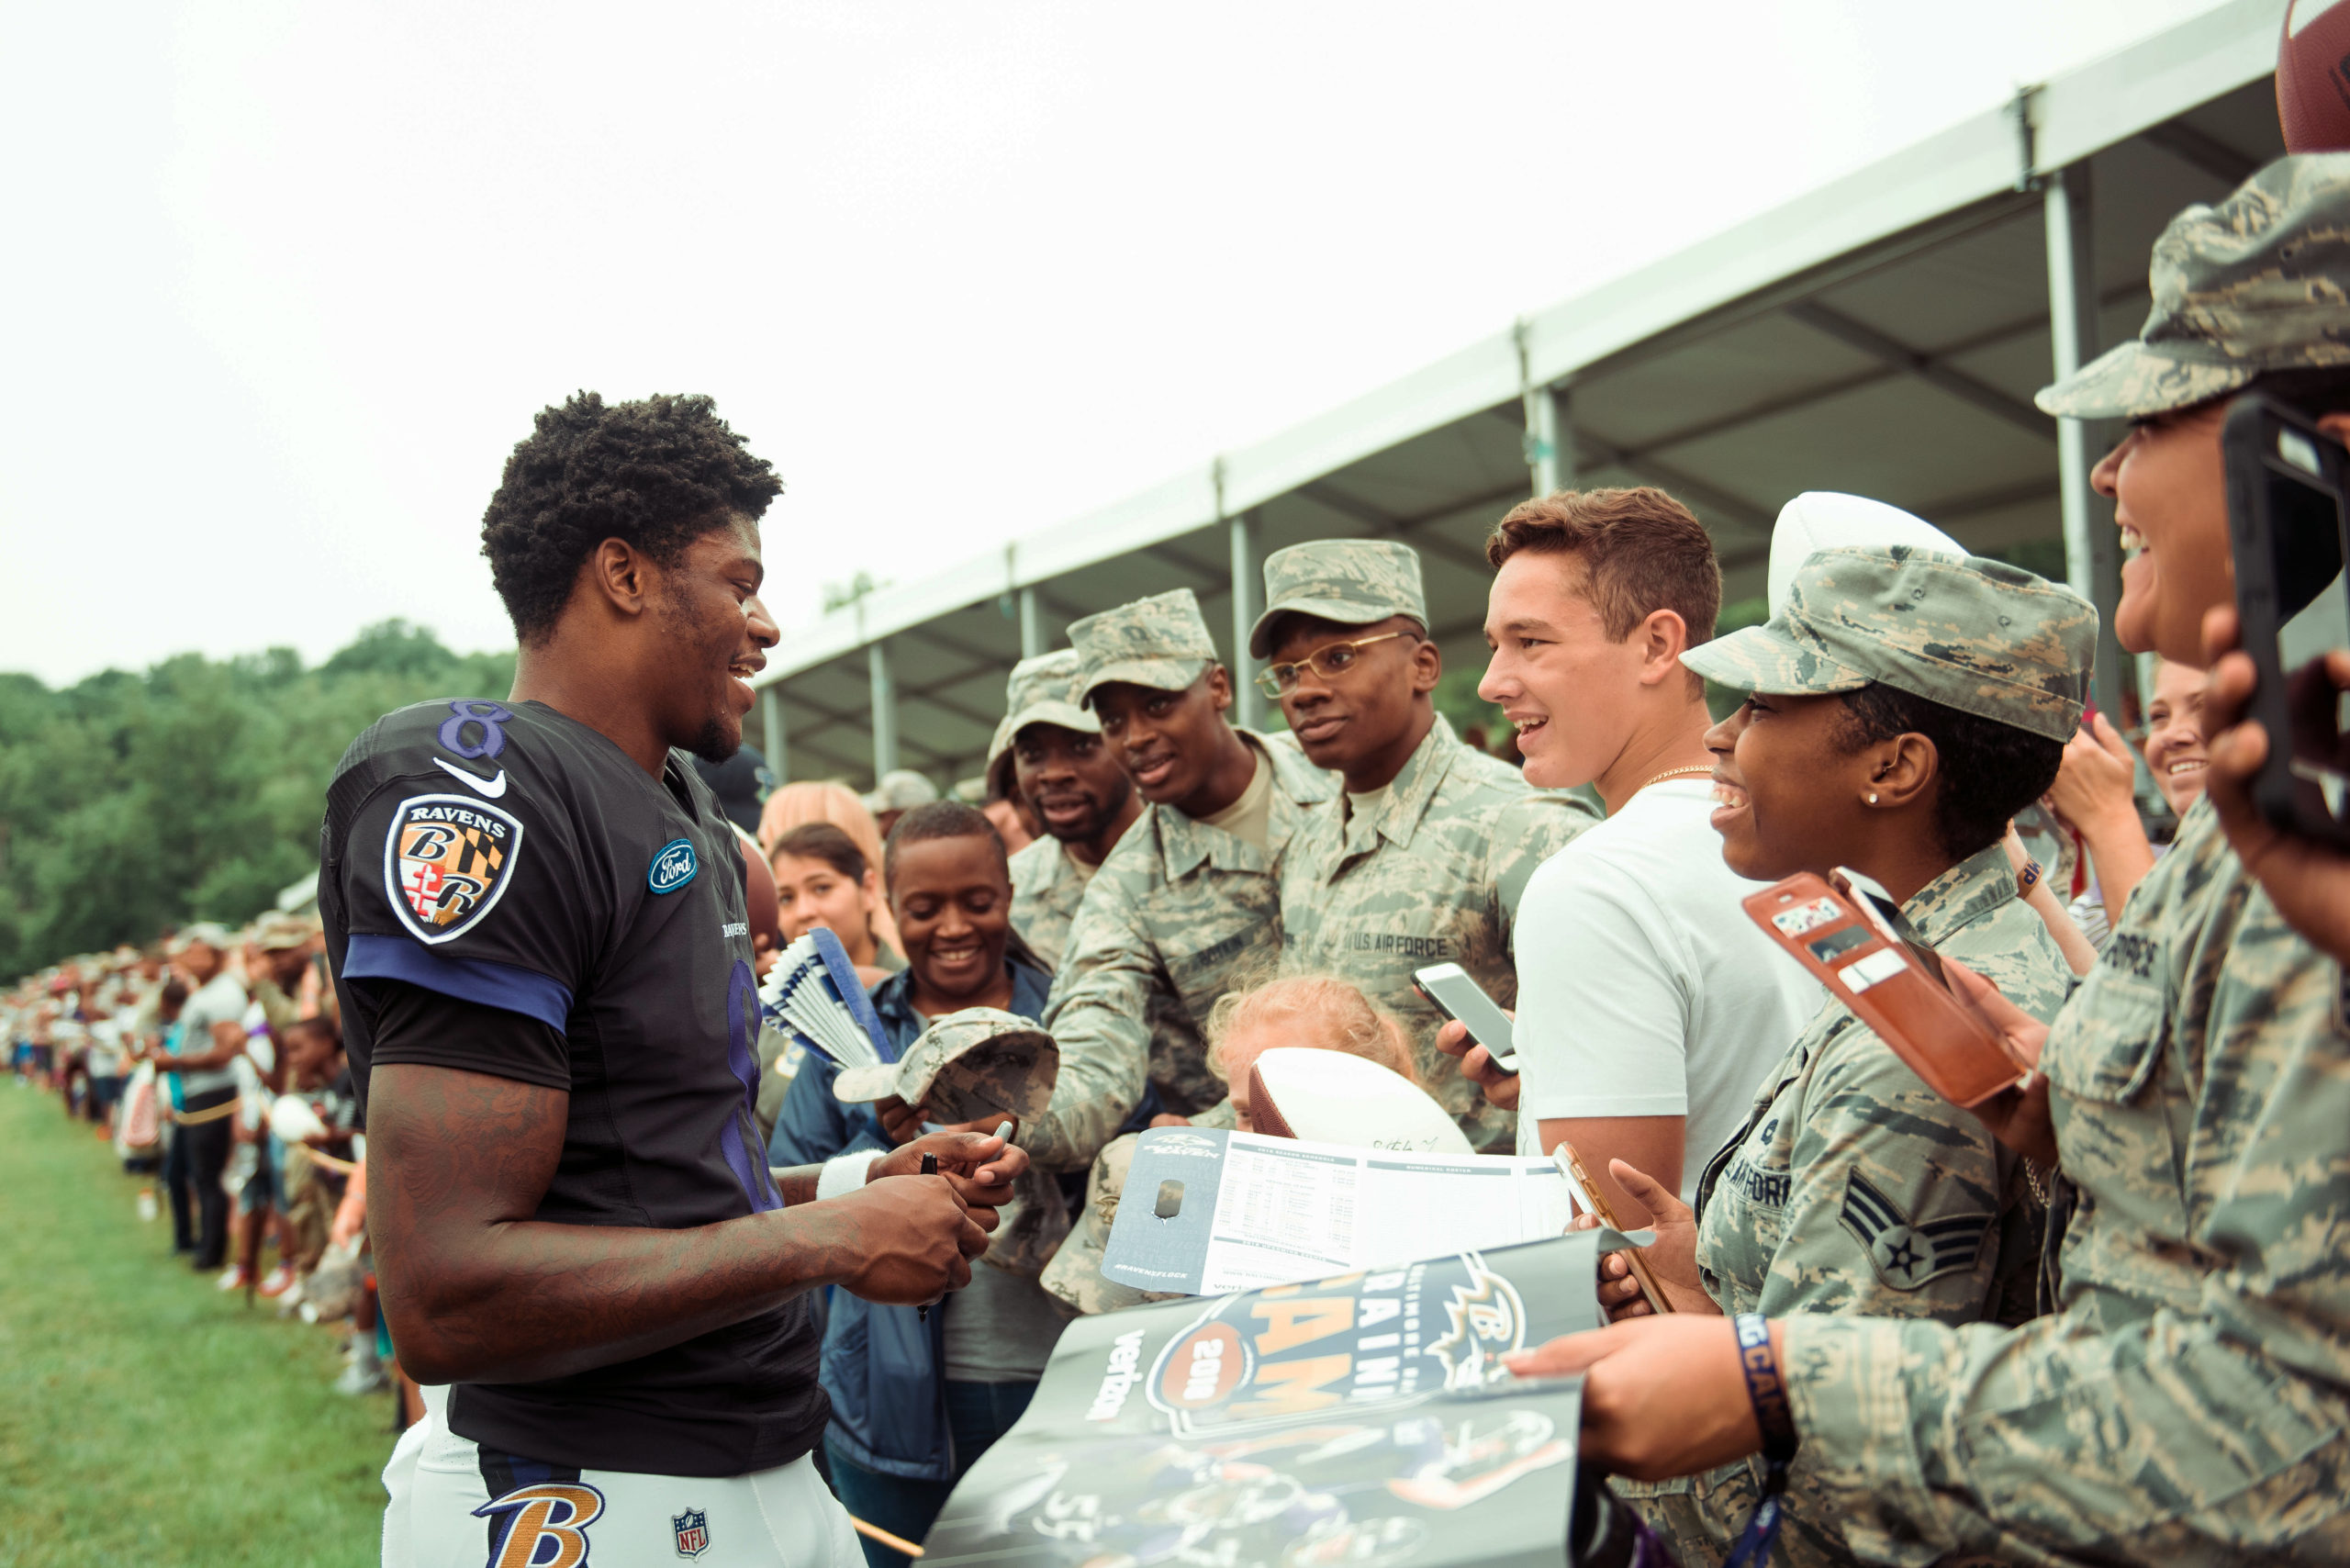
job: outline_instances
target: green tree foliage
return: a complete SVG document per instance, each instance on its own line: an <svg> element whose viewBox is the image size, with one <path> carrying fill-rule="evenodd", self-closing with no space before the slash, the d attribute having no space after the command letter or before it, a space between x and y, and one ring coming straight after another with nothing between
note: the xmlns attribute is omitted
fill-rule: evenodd
<svg viewBox="0 0 2350 1568"><path fill-rule="evenodd" d="M393 620L371 627L314 670L286 648L220 662L184 655L137 675L110 670L54 692L27 675L0 675L0 976L20 974L70 954L153 939L165 926L201 917L238 923L270 906L279 890L314 868L326 786L347 744L384 711L423 700L505 696L513 683L514 654L453 655L425 630Z"/></svg>

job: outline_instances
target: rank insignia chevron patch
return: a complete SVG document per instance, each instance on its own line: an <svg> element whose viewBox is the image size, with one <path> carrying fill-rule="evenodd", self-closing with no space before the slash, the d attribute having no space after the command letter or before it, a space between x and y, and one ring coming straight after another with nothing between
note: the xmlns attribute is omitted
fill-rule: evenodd
<svg viewBox="0 0 2350 1568"><path fill-rule="evenodd" d="M439 794L413 797L401 802L393 814L384 850L386 896L409 932L429 946L450 941L485 918L511 881L523 834L522 823L509 812L474 798Z"/></svg>
<svg viewBox="0 0 2350 1568"><path fill-rule="evenodd" d="M1885 1283L1899 1291L1914 1290L1939 1277L1974 1265L1995 1216L1987 1213L1962 1214L1913 1226L1902 1210L1856 1171L1850 1175L1840 1217L1843 1225L1867 1249L1874 1270Z"/></svg>

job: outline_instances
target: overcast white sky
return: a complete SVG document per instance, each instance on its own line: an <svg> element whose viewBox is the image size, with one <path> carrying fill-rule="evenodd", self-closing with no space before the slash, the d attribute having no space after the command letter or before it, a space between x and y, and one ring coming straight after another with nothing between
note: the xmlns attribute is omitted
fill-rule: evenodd
<svg viewBox="0 0 2350 1568"><path fill-rule="evenodd" d="M2025 83L2206 8L2209 0L1683 0L1676 4L1192 4L1177 6L922 0L763 4L155 5L0 7L0 144L7 192L0 261L0 665L57 683L194 649L218 655L286 643L315 662L373 620L407 616L463 650L511 644L476 547L479 512L533 410L570 392L705 391L788 481L765 531L774 607L788 624L814 616L819 585L866 569L900 581L1090 509L1322 410L1552 302L2005 98Z"/></svg>

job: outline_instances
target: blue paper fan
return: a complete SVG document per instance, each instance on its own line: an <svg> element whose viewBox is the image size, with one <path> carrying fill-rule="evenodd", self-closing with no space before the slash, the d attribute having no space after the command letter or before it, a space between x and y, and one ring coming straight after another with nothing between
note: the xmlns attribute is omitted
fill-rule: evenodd
<svg viewBox="0 0 2350 1568"><path fill-rule="evenodd" d="M804 1045L842 1068L891 1063L899 1058L850 958L835 934L819 926L786 948L760 990L762 1013L767 1021L791 1034Z"/></svg>

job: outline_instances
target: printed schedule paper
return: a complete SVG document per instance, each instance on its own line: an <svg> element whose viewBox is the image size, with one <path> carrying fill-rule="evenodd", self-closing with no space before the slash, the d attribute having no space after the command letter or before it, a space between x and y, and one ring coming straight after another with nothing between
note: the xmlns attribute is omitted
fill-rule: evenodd
<svg viewBox="0 0 2350 1568"><path fill-rule="evenodd" d="M1104 1257L1103 1273L1119 1282L1151 1291L1220 1294L1556 1237L1564 1232L1572 1212L1568 1183L1549 1157L1427 1155L1192 1128L1162 1128L1141 1134Z"/></svg>

